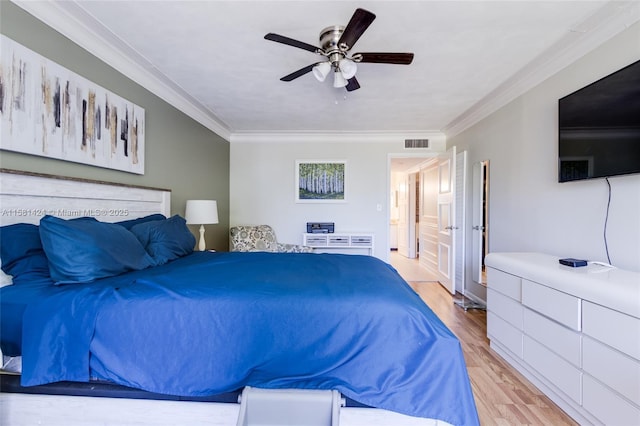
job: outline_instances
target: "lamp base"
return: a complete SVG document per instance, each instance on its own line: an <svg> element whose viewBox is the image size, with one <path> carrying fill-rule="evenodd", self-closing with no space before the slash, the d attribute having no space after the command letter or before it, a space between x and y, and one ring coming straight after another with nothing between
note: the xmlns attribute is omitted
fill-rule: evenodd
<svg viewBox="0 0 640 426"><path fill-rule="evenodd" d="M200 225L199 232L199 243L198 247L199 251L205 251L206 248L205 237L204 238L205 232L204 225Z"/></svg>

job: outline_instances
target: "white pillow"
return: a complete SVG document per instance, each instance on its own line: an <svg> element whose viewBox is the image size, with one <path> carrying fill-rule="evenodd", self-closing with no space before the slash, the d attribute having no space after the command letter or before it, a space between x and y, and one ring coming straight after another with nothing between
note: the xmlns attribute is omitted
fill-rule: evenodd
<svg viewBox="0 0 640 426"><path fill-rule="evenodd" d="M0 268L0 288L5 286L13 284L12 281L12 276L5 274ZM1 258L0 260L0 267L1 265Z"/></svg>

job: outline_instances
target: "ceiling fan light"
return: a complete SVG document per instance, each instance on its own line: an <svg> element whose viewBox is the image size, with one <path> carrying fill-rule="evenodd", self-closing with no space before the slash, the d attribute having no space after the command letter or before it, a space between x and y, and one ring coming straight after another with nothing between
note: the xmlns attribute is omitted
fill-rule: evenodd
<svg viewBox="0 0 640 426"><path fill-rule="evenodd" d="M333 87L336 88L341 88L347 86L348 82L347 81L343 75L338 69L334 73L334 80Z"/></svg>
<svg viewBox="0 0 640 426"><path fill-rule="evenodd" d="M328 61L326 62L322 62L313 67L312 70L314 76L318 81L323 82L326 78L331 69L331 65Z"/></svg>
<svg viewBox="0 0 640 426"><path fill-rule="evenodd" d="M357 71L357 66L355 62L349 59L346 59L346 58L339 61L339 67L345 79L350 79L354 77Z"/></svg>

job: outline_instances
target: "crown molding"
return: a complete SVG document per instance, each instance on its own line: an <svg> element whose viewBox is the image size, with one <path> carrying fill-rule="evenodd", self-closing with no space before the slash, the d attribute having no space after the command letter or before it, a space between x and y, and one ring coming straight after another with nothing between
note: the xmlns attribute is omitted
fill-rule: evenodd
<svg viewBox="0 0 640 426"><path fill-rule="evenodd" d="M141 55L130 46L110 32L98 21L92 16L86 12L73 1L44 1L12 0L12 2L36 18L63 35L132 80L228 141L231 137L231 132L228 126L222 122L208 109L185 91L178 85L161 73Z"/></svg>
<svg viewBox="0 0 640 426"><path fill-rule="evenodd" d="M621 32L640 20L640 2L632 1L610 1L580 24L568 30L567 34L539 56L535 58L519 71L496 88L446 126L443 130L447 137L451 138L472 126L566 67Z"/></svg>
<svg viewBox="0 0 640 426"><path fill-rule="evenodd" d="M234 132L207 108L159 71L134 49L105 28L102 24L85 11L74 1L46 1L10 0L15 4L137 83L228 141L236 143L251 142L385 142L402 141L406 138L426 138L445 141L447 137L455 136L475 124L630 26L640 20L640 2L632 0L626 1L610 1L587 19L574 28L569 29L565 36L470 108L452 121L442 131L380 132Z"/></svg>
<svg viewBox="0 0 640 426"><path fill-rule="evenodd" d="M434 142L435 146L446 143L446 137L443 132L435 131L376 131L368 132L364 131L342 132L265 132L234 132L231 136L230 143L237 143L351 143L404 143L404 139L414 139L425 138ZM433 151L433 148L425 148L425 150Z"/></svg>

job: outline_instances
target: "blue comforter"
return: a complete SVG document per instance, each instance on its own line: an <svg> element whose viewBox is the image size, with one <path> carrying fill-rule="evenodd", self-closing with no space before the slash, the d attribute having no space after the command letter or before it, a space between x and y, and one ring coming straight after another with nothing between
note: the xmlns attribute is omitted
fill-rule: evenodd
<svg viewBox="0 0 640 426"><path fill-rule="evenodd" d="M37 302L29 304L24 314L23 365L22 385L26 386L64 380L81 381L97 378L154 392L184 396L212 395L244 387L334 389L361 403L414 416L434 418L461 425L478 424L477 413L459 341L389 265L373 257L332 254L219 253L195 253L159 267L127 273L88 284L66 286Z"/></svg>

